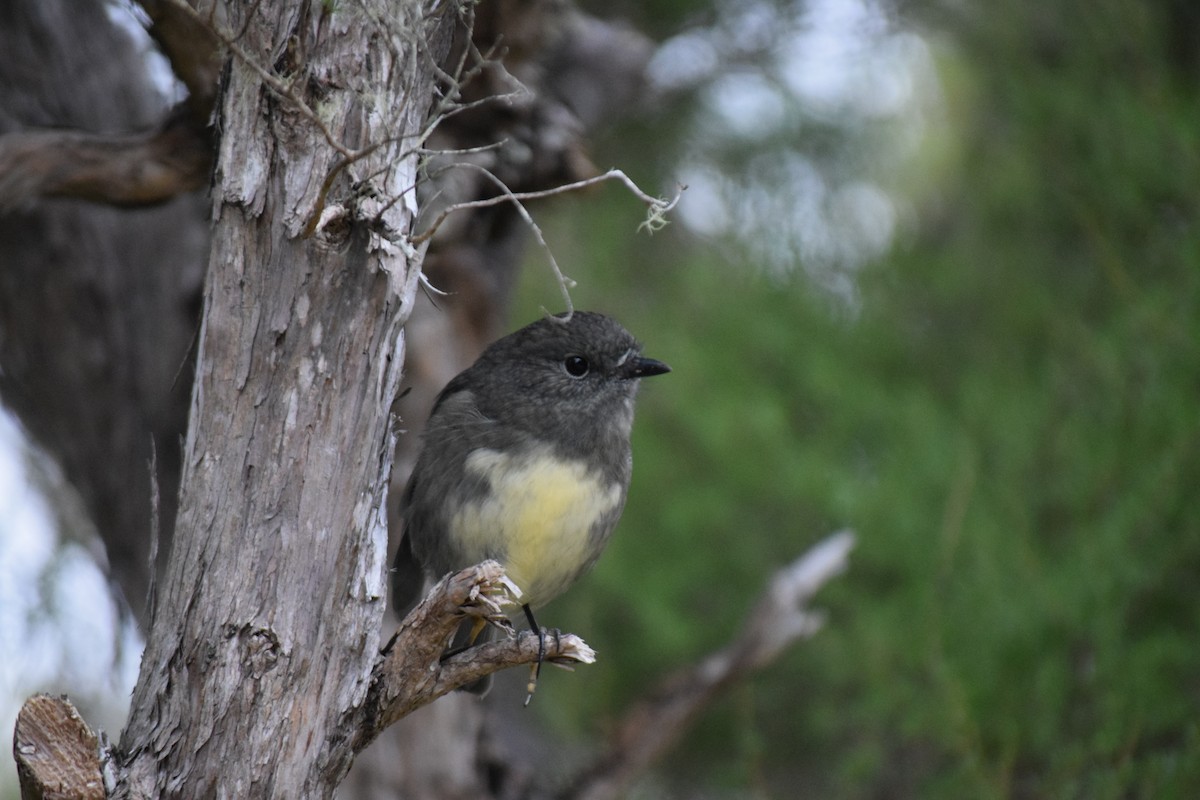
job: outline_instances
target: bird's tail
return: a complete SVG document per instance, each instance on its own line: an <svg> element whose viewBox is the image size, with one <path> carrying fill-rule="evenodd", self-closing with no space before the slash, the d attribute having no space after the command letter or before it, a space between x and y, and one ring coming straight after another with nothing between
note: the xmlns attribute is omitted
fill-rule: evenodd
<svg viewBox="0 0 1200 800"><path fill-rule="evenodd" d="M417 604L422 599L425 586L425 578L424 571L413 553L409 536L403 535L400 541L393 565L391 576L392 606L399 618L403 619Z"/></svg>

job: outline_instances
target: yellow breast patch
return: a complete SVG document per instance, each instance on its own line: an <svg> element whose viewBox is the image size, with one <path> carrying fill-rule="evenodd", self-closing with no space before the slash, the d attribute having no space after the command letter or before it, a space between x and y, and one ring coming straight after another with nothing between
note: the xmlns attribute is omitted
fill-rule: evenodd
<svg viewBox="0 0 1200 800"><path fill-rule="evenodd" d="M505 566L509 576L524 593L521 600L533 606L541 605L566 589L584 564L591 560L602 543L591 538L594 523L617 508L623 498L620 484L607 484L581 461L560 459L547 447L514 457L489 449L479 449L467 456L466 469L488 480L491 494L466 505L451 520L450 531L463 551L481 559L496 556Z"/></svg>

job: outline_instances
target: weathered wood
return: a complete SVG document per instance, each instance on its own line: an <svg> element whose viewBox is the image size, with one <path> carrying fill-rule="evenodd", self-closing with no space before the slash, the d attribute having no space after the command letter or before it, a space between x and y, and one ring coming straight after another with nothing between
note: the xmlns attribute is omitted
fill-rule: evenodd
<svg viewBox="0 0 1200 800"><path fill-rule="evenodd" d="M507 590L510 585L499 562L491 561L447 576L437 583L426 598L410 613L384 649L364 705L345 721L356 753L367 747L381 732L400 719L457 688L502 669L523 664L533 664L542 656L546 663L566 666L595 663L595 653L577 635L559 633L547 634L541 642L533 631L515 632L502 609L515 610L520 607ZM508 634L495 641L473 647L446 658L444 648L465 615L502 627Z"/></svg>
<svg viewBox="0 0 1200 800"><path fill-rule="evenodd" d="M389 418L403 359L402 327L412 303L420 256L402 244L415 211L417 148L432 108L435 53L455 19L441 12L427 17L416 4L367 3L350 7L284 2L231 7L229 24L240 33L219 102L221 138L213 197L215 223L176 532L121 748L125 768L118 794L131 797L329 797L349 767L354 752L339 722L365 699L378 655L385 600L385 500L394 444ZM314 218L338 220L303 239Z"/></svg>
<svg viewBox="0 0 1200 800"><path fill-rule="evenodd" d="M18 715L14 733L13 755L16 761L22 800L103 800L106 796L102 773L98 739L67 699L39 694L26 701Z"/></svg>

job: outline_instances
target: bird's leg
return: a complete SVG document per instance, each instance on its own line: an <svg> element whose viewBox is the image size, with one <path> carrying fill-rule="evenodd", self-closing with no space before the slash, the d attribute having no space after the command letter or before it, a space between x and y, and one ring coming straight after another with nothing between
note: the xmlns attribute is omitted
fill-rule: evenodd
<svg viewBox="0 0 1200 800"><path fill-rule="evenodd" d="M527 685L527 696L525 703L526 707L531 700L540 674L540 670L545 654L545 642L544 635L533 614L531 607L527 604L523 604L522 608L532 630L538 635L539 641L538 659L531 669L530 679Z"/></svg>
<svg viewBox="0 0 1200 800"><path fill-rule="evenodd" d="M522 608L532 631L538 634L539 638L539 651L537 663L540 676L540 665L544 659L545 651L545 644L542 630L538 624L534 616L531 608L528 604L524 604Z"/></svg>

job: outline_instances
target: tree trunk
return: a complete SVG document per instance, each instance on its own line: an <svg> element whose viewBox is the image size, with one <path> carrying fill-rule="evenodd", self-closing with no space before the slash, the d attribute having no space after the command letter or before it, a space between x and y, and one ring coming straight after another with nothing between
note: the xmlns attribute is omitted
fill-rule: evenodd
<svg viewBox="0 0 1200 800"><path fill-rule="evenodd" d="M378 652L385 611L386 496L396 437L389 423L407 340L421 350L410 366L411 393L401 408L408 432L417 430L437 389L500 331L526 225L497 189L535 192L594 175L583 144L583 133L628 105L650 50L644 39L546 0L481 4L474 35L478 52L503 51L504 66L465 57L475 82L455 87L441 70L469 47L449 11L369 4L253 3L195 11L176 0L141 0L177 73L190 88L191 144L213 97L214 42L226 50L216 114L219 145L212 200L214 224L176 527L127 728L108 768L118 797L324 797L333 794L357 752L398 716L454 686L444 675L465 666L437 659L460 606L407 622L384 660ZM504 757L476 699L460 695L419 710L372 750L350 792L383 797L390 787L411 798L547 796L539 769ZM69 704L42 696L27 703L17 727L18 760L30 797L75 775L90 797L102 781L90 733ZM615 797L686 725L645 722L656 715L687 721L739 672L715 684L708 668L685 701L642 708L617 745L570 792ZM438 186L422 194L426 221L453 203L468 203L432 239L425 273L435 286L453 292L434 311L413 301L422 258L409 236L417 209L417 149L428 140ZM76 443L91 462L72 474L102 509L108 456L119 456L113 473L146 477L144 457L97 440L49 437L60 456ZM109 187L92 172L40 184L43 197L72 192L107 203L161 197L163 183L118 170L130 186ZM127 540L145 542L150 494L115 485L107 490L144 522ZM531 634L482 656L513 665L537 658L538 640ZM97 512L118 567L142 566L139 548L113 549L123 523ZM14 165L30 143L53 150L72 136L0 141L0 165ZM178 188L192 185L197 159L156 163ZM463 104L434 131L429 123L434 97L455 97ZM144 336L149 316L132 313L127 338L152 350L161 342ZM113 305L142 298L136 280L105 287ZM134 413L110 436L128 442L145 423ZM4 359L28 358L28 338L5 341ZM93 390L85 380L67 387L81 409ZM118 336L100 350L145 357ZM401 446L392 486L404 482L409 448ZM179 231L162 224L139 236L170 241ZM115 143L87 139L84 162ZM186 321L189 309L168 295L163 306ZM721 654L720 664L745 665L752 660ZM23 417L39 419L35 401L23 404ZM80 430L106 430L92 414ZM420 691L388 707L410 684ZM567 635L553 646L578 649ZM427 312L405 325L417 304ZM53 377L40 390L54 398ZM628 733L659 732L652 741Z"/></svg>
<svg viewBox="0 0 1200 800"><path fill-rule="evenodd" d="M351 10L293 2L228 6L228 31L239 31L219 102L221 143L213 195L215 224L175 539L120 749L127 769L121 791L131 797L331 796L353 756L340 721L363 702L378 656L385 603L386 497L395 437L388 421L403 362L402 327L413 301L420 258L404 244L415 212L416 151L431 108L435 61L448 44L454 17L380 2Z"/></svg>

